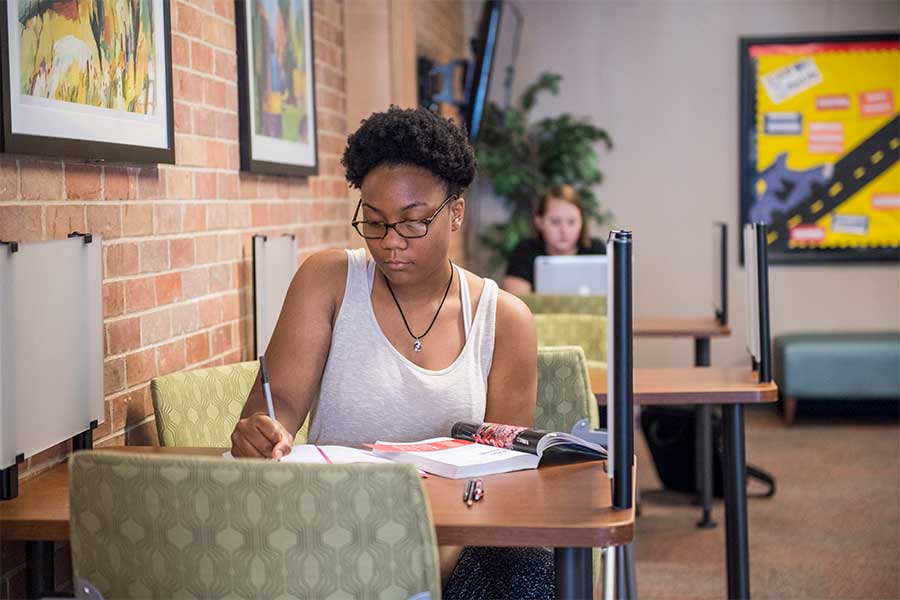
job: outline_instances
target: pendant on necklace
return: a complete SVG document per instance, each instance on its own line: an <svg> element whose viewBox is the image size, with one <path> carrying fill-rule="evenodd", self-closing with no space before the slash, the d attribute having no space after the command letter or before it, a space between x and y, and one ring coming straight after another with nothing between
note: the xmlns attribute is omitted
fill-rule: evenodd
<svg viewBox="0 0 900 600"><path fill-rule="evenodd" d="M422 347L420 340L417 337L414 342L414 351L416 352L420 352Z"/></svg>

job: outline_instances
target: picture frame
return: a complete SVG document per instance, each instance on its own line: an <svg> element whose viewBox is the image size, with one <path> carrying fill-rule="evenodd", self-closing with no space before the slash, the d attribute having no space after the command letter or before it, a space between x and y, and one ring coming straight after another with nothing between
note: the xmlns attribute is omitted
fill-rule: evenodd
<svg viewBox="0 0 900 600"><path fill-rule="evenodd" d="M900 153L896 137L900 115L900 83L895 76L900 64L900 32L767 37L742 37L739 41L740 81L740 125L739 130L740 224L763 222L768 225L768 253L771 264L900 261ZM738 239L742 263L744 248Z"/></svg>
<svg viewBox="0 0 900 600"><path fill-rule="evenodd" d="M138 0L124 4L98 1L70 3L53 3L30 0L3 0L0 5L0 91L2 95L2 149L8 153L102 161L164 163L175 162L169 2Z"/></svg>
<svg viewBox="0 0 900 600"><path fill-rule="evenodd" d="M237 40L240 150L241 169L245 171L279 175L309 176L318 174L318 149L316 117L312 0L235 0Z"/></svg>

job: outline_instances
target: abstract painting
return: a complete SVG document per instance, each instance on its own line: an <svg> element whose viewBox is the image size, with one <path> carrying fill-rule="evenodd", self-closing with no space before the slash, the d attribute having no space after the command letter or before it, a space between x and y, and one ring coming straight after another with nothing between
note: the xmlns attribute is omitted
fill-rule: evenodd
<svg viewBox="0 0 900 600"><path fill-rule="evenodd" d="M317 143L316 139L311 0L243 0L238 2L238 46L240 102L241 158L243 170L275 174L309 175L317 173Z"/></svg>
<svg viewBox="0 0 900 600"><path fill-rule="evenodd" d="M70 156L77 158L158 162L174 162L169 34L169 3L155 0L8 0L4 5L3 50L3 91L4 149L8 152Z"/></svg>

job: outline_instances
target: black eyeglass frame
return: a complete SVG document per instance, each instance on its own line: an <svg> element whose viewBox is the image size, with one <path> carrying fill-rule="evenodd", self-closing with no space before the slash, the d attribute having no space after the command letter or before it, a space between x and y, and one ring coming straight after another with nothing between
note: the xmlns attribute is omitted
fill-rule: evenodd
<svg viewBox="0 0 900 600"><path fill-rule="evenodd" d="M351 224L356 232L365 239L384 239L388 233L389 229L393 229L399 236L405 239L418 239L426 236L429 230L430 225L444 207L451 201L459 198L459 194L454 194L447 197L430 217L425 219L420 219L404 220L391 223L374 221L356 220L362 204L362 198L360 199L354 214L354 219ZM412 236L408 236L401 233L397 228L397 226L406 223L425 223L425 230L422 235ZM360 226L366 224L384 226L384 234L379 237L367 237L361 231Z"/></svg>

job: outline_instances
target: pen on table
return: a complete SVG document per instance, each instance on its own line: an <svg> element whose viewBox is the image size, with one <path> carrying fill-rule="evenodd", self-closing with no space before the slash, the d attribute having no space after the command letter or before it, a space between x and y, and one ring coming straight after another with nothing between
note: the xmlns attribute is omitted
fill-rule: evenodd
<svg viewBox="0 0 900 600"><path fill-rule="evenodd" d="M474 480L467 481L464 493L463 498L464 503L468 506L472 506L472 498L475 486Z"/></svg>
<svg viewBox="0 0 900 600"><path fill-rule="evenodd" d="M473 497L474 501L480 501L484 495L484 490L483 483L481 479L477 479L474 486Z"/></svg>
<svg viewBox="0 0 900 600"><path fill-rule="evenodd" d="M269 418L276 421L269 380L266 363L264 355L260 355L259 360L261 375L261 382L267 405L267 409Z"/></svg>

